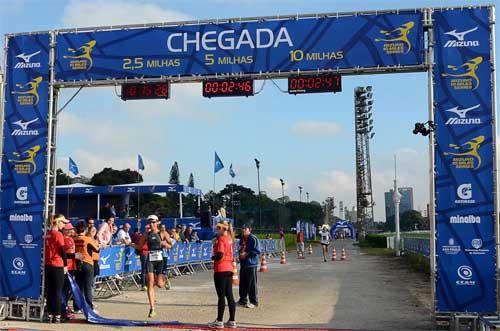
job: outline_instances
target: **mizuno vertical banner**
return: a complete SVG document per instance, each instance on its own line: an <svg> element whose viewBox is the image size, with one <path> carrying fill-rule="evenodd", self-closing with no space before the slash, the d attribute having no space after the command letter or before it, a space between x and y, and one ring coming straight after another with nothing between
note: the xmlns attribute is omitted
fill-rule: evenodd
<svg viewBox="0 0 500 331"><path fill-rule="evenodd" d="M433 12L435 46L434 93L436 140L435 150L436 160L436 251L436 311L441 312L496 313L496 281L495 212L494 157L494 136L496 131L493 119L491 41L490 8L438 10Z"/></svg>
<svg viewBox="0 0 500 331"><path fill-rule="evenodd" d="M49 44L50 36L46 34L31 34L33 35L11 36L7 38L5 98L3 133L3 145L1 171L0 250L0 297L14 297L38 299L40 295L43 234L43 216L45 201L46 156L48 135L48 90L49 68Z"/></svg>

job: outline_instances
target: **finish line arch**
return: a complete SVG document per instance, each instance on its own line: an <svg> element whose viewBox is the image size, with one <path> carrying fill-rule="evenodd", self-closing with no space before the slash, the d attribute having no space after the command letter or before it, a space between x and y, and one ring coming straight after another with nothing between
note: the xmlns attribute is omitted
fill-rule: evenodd
<svg viewBox="0 0 500 331"><path fill-rule="evenodd" d="M333 224L331 230L331 235L333 239L336 231L336 230L341 229L349 229L351 239L356 239L356 231L352 223L345 220L340 220Z"/></svg>
<svg viewBox="0 0 500 331"><path fill-rule="evenodd" d="M498 233L496 173L496 155L494 23L494 6L472 6L455 8L396 10L211 20L59 30L5 35L5 86L1 90L5 101L2 106L2 151L0 231L2 242L0 249L0 296L40 300L43 296L43 239L49 215L53 213L55 202L55 158L58 91L66 87L114 86L127 83L166 82L170 83L197 82L221 78L248 78L261 79L334 73L344 75L414 72L428 72L429 119L436 127L430 134L430 183L431 265L434 313L497 313L497 253ZM457 243L451 250L449 242Z"/></svg>

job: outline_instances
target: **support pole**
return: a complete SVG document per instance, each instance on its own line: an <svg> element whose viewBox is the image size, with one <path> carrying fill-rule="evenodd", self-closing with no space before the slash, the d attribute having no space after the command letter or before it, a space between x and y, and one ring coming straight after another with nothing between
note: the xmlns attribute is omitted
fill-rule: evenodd
<svg viewBox="0 0 500 331"><path fill-rule="evenodd" d="M183 218L183 198L182 193L179 193L179 217L182 218Z"/></svg>
<svg viewBox="0 0 500 331"><path fill-rule="evenodd" d="M398 190L397 181L396 154L394 157L394 167L395 171L394 184L393 201L394 205L395 227L395 237L394 248L396 252L396 256L400 256L401 254L400 241L401 241L400 236L400 221L399 208L401 197L401 196Z"/></svg>
<svg viewBox="0 0 500 331"><path fill-rule="evenodd" d="M100 194L97 194L97 217L96 217L98 221L100 218Z"/></svg>

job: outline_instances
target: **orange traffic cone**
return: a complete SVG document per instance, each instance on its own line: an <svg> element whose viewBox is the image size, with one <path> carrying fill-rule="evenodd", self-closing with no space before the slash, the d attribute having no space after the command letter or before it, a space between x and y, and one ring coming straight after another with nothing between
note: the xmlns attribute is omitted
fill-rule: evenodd
<svg viewBox="0 0 500 331"><path fill-rule="evenodd" d="M287 263L286 259L286 255L285 251L282 251L281 257L280 264L285 264Z"/></svg>
<svg viewBox="0 0 500 331"><path fill-rule="evenodd" d="M238 274L237 265L235 260L233 260L233 278L232 276L233 281L233 285L235 285L235 286L239 285L239 281Z"/></svg>
<svg viewBox="0 0 500 331"><path fill-rule="evenodd" d="M308 254L311 255L313 254L313 249L311 243L308 248Z"/></svg>
<svg viewBox="0 0 500 331"><path fill-rule="evenodd" d="M336 261L337 257L336 254L336 250L334 246L332 252L332 256L331 260L334 261Z"/></svg>
<svg viewBox="0 0 500 331"><path fill-rule="evenodd" d="M344 248L342 248L341 255L341 259L342 261L346 260L346 253Z"/></svg>
<svg viewBox="0 0 500 331"><path fill-rule="evenodd" d="M258 271L262 272L266 272L267 270L267 263L265 253L262 257L260 270Z"/></svg>

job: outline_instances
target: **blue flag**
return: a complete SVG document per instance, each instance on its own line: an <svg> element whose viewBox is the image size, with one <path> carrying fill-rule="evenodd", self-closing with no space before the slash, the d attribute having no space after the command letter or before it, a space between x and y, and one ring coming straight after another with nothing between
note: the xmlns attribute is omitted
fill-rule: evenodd
<svg viewBox="0 0 500 331"><path fill-rule="evenodd" d="M145 168L142 156L139 153L138 156L138 169L141 170L145 170Z"/></svg>
<svg viewBox="0 0 500 331"><path fill-rule="evenodd" d="M71 157L69 157L69 168L68 168L71 173L73 173L74 176L78 176L79 174L79 170L77 165Z"/></svg>
<svg viewBox="0 0 500 331"><path fill-rule="evenodd" d="M232 164L231 164L229 169L229 173L232 178L234 178L236 175L236 173L234 172Z"/></svg>
<svg viewBox="0 0 500 331"><path fill-rule="evenodd" d="M224 167L222 160L219 157L215 151L214 171L214 173L216 173L223 169Z"/></svg>

